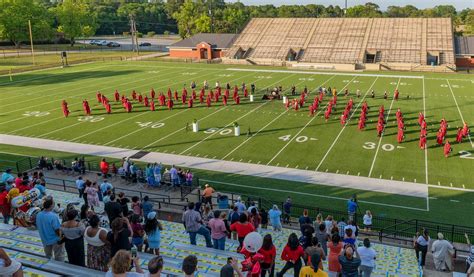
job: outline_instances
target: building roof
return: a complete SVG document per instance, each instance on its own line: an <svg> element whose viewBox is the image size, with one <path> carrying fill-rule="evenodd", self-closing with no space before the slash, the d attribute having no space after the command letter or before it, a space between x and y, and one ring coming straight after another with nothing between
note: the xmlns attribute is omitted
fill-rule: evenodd
<svg viewBox="0 0 474 277"><path fill-rule="evenodd" d="M211 45L212 48L226 49L230 47L233 43L237 36L237 34L224 34L204 33L200 33L188 38L184 39L169 46L169 48L195 48L198 43L205 42Z"/></svg>
<svg viewBox="0 0 474 277"><path fill-rule="evenodd" d="M474 54L474 36L462 36L458 37L455 37L455 54L458 55L464 55L473 56Z"/></svg>

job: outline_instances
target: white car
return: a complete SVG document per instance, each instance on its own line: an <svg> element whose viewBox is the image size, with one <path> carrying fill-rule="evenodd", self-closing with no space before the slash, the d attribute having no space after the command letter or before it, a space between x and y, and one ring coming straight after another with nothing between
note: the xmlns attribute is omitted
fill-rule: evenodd
<svg viewBox="0 0 474 277"><path fill-rule="evenodd" d="M88 43L91 45L95 45L98 44L99 41L97 40L92 40Z"/></svg>
<svg viewBox="0 0 474 277"><path fill-rule="evenodd" d="M100 40L102 41L98 41L97 44L98 45L103 46L107 46L108 42L105 40Z"/></svg>

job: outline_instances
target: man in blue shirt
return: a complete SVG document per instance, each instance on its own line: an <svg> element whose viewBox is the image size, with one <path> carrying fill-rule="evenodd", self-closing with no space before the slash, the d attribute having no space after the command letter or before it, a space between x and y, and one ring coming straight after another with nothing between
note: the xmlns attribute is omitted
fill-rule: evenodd
<svg viewBox="0 0 474 277"><path fill-rule="evenodd" d="M148 196L145 196L143 199L142 207L143 211L143 214L145 218L146 218L149 213L153 211L153 203L150 202Z"/></svg>
<svg viewBox="0 0 474 277"><path fill-rule="evenodd" d="M107 179L104 179L102 184L100 186L99 200L102 201L103 201L103 197L107 191L108 190L112 190L113 188L112 184L107 181Z"/></svg>
<svg viewBox="0 0 474 277"><path fill-rule="evenodd" d="M36 218L36 225L44 248L45 256L50 260L54 255L54 260L63 262L65 258L64 244L57 244L60 240L60 226L61 226L58 215L53 212L54 204L52 197L46 199L43 204L44 210L39 213Z"/></svg>
<svg viewBox="0 0 474 277"><path fill-rule="evenodd" d="M357 204L355 196L354 196L347 202L347 206L349 218L349 220L355 220L355 216L357 209L358 204Z"/></svg>
<svg viewBox="0 0 474 277"><path fill-rule="evenodd" d="M79 176L76 181L76 186L79 192L79 198L82 198L84 194L85 185L85 181L83 180L81 176Z"/></svg>
<svg viewBox="0 0 474 277"><path fill-rule="evenodd" d="M283 219L283 223L290 224L291 209L292 205L292 201L289 195L286 201L283 205L283 212L284 210Z"/></svg>

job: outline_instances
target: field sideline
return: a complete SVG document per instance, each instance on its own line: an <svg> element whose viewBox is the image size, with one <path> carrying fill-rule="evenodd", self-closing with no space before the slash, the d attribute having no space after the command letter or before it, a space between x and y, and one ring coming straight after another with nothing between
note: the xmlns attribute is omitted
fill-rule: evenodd
<svg viewBox="0 0 474 277"><path fill-rule="evenodd" d="M474 79L468 75L399 73L361 74L283 70L279 68L149 62L118 63L113 62L74 66L69 68L49 70L15 75L10 83L8 76L0 76L0 95L2 102L0 121L0 133L5 134L107 146L151 152L157 152L255 164L375 178L433 185L429 190L431 200L410 199L400 202L401 196L394 196L395 201L385 199L382 203L406 203L406 207L414 207L431 211L435 210L441 194L453 196L447 201L472 208L473 203L464 202L465 195L472 193L462 189L473 189L474 147L470 137L461 144L454 143L457 128L465 121L472 126L474 122ZM221 103L213 103L211 109L197 103L191 110L177 102L172 112L160 107L154 112L136 102L132 113L125 113L118 103L113 103L112 114L108 115L95 99L95 94L98 89L111 99L114 89L129 96L132 90L148 94L152 86L156 92L176 89L180 94L184 84L189 89L190 81L196 81L199 88L206 79L212 87L217 79L223 85L228 82L232 85L255 83L257 90L255 103L243 98L240 105L234 105L232 99L225 108ZM309 99L313 98L319 86L337 87L339 93L337 111L327 123L322 115L329 97L325 97L315 117L309 117L307 107L298 111L286 110L281 101L261 101L261 97L265 90L281 84L286 93L293 84L299 93L306 84L311 93ZM448 137L455 149L449 158L444 158L442 148L435 146L435 137L439 122L444 116L449 124ZM428 151L418 149L419 127L417 123L418 113L425 111L429 127L428 136ZM395 111L399 108L404 113L406 141L399 145L396 141ZM347 125L341 126L339 117L349 98L342 94L346 87L354 99L354 107ZM377 138L375 128L379 105L384 105L388 121L383 137ZM361 132L356 129L362 101L367 101L370 108L366 130ZM88 99L92 109L92 117L83 117L81 99ZM72 115L67 119L62 116L60 101L67 99ZM185 127L195 119L199 120L201 132L187 132ZM397 86L400 91L400 100L383 99L384 89L391 95ZM242 133L240 137L233 136L233 122L239 123ZM354 94L358 88L362 95L358 100ZM456 189L460 190L438 190L436 186ZM377 93L374 99L369 94L372 89ZM314 193L309 187L303 193Z"/></svg>

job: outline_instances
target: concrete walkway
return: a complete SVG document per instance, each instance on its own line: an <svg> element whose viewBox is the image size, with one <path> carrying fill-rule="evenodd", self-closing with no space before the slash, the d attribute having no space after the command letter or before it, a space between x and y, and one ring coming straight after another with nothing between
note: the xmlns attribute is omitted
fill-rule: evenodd
<svg viewBox="0 0 474 277"><path fill-rule="evenodd" d="M151 152L136 161L147 162L145 163L160 162L170 165L174 164L184 167L234 174L248 175L252 176L307 183L362 190L424 198L428 198L428 186L424 184L370 178L357 176L343 175L288 168L228 161L195 157L189 156ZM5 144L51 150L114 158L118 159L131 156L137 153L137 150L69 142L0 134L0 143Z"/></svg>

